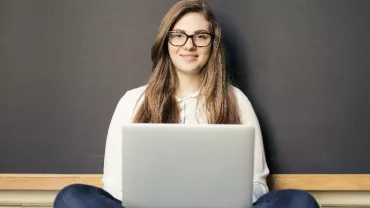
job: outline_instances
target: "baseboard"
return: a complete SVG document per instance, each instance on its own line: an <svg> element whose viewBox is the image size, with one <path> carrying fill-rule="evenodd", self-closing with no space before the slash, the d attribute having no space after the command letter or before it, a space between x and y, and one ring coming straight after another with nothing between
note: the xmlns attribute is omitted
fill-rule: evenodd
<svg viewBox="0 0 370 208"><path fill-rule="evenodd" d="M274 190L289 189L298 189L308 191L370 191L370 174L272 174L268 176L268 183L270 188Z"/></svg>
<svg viewBox="0 0 370 208"><path fill-rule="evenodd" d="M298 189L308 191L370 191L370 174L273 174L268 177L268 183L271 190L292 189ZM87 184L99 187L104 186L101 182L102 174L0 174L0 190L59 190L70 184L78 183Z"/></svg>
<svg viewBox="0 0 370 208"><path fill-rule="evenodd" d="M82 184L86 184L99 187L102 187L103 185L101 181L102 175L100 174L0 174L0 190L39 190L43 191L48 190L59 190L71 184L75 184L77 183Z"/></svg>

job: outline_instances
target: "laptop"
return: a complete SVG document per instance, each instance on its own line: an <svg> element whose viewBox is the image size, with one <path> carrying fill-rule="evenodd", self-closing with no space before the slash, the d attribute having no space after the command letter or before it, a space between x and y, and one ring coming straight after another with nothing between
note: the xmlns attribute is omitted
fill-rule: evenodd
<svg viewBox="0 0 370 208"><path fill-rule="evenodd" d="M203 125L157 124L127 124L122 127L123 136L122 141L123 164L122 169L122 189L123 207L128 208L252 208L253 178L254 134L254 128L243 125L215 125L211 124Z"/></svg>

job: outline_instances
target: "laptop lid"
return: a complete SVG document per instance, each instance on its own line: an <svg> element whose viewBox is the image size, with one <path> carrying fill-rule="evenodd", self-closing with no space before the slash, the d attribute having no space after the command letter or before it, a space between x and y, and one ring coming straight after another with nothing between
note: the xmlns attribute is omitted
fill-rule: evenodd
<svg viewBox="0 0 370 208"><path fill-rule="evenodd" d="M254 128L243 125L190 125L168 124L127 124L122 127L123 139L122 159L123 206L127 208L135 207L144 208L229 208L252 208L254 139Z"/></svg>

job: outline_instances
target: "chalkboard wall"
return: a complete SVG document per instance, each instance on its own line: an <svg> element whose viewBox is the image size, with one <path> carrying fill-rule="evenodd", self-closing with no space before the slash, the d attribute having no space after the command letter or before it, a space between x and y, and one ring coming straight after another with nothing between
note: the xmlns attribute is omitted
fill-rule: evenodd
<svg viewBox="0 0 370 208"><path fill-rule="evenodd" d="M125 91L145 84L151 71L150 50L160 19L177 0L78 0L35 0L31 1L13 0L2 0L0 4L0 173L102 173L106 134L115 106ZM260 120L263 132L268 164L272 173L370 173L369 158L370 82L370 0L283 0L277 1L257 0L208 0L223 29L233 76L238 87L242 89L250 99Z"/></svg>

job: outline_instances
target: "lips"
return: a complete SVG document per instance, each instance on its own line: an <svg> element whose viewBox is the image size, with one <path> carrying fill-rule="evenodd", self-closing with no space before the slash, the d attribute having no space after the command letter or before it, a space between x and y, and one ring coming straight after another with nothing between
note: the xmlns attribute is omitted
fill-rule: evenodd
<svg viewBox="0 0 370 208"><path fill-rule="evenodd" d="M184 59L189 61L196 60L198 56L199 55L188 54L182 54L184 55L179 55Z"/></svg>

